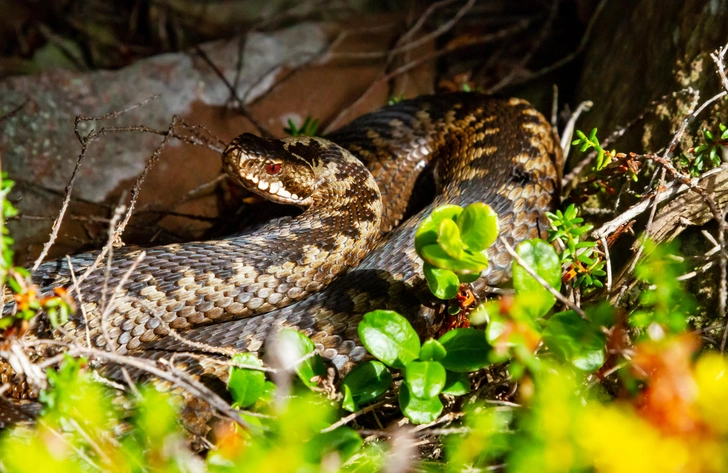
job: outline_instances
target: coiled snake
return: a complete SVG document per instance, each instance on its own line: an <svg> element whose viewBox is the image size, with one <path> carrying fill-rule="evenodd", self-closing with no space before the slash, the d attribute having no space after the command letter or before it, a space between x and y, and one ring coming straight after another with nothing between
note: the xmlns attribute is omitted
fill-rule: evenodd
<svg viewBox="0 0 728 473"><path fill-rule="evenodd" d="M271 222L257 231L223 240L151 247L122 290L120 301L104 320L107 336L102 333L100 310L104 270L96 270L84 279L81 289L89 323L78 313L60 330L53 330L45 320L39 320L31 336L85 344L87 331L95 346L154 359L175 352L189 352L195 349L167 334L171 327L187 340L240 350L260 351L267 337L281 327L294 327L308 334L324 356L340 368L347 368L366 354L357 337L357 323L365 312L376 309L394 309L412 320L423 335L431 333L433 300L424 287L420 264L413 250L413 236L419 222L437 205L487 202L498 213L501 233L512 246L525 239L544 236L548 223L544 213L556 206L562 155L553 131L542 115L523 100L494 98L474 93L453 93L403 101L361 117L323 139L304 138L268 141L246 134L235 139L223 155L224 168L243 185L259 193L268 192L272 200L308 207L299 217ZM435 201L402 224L417 181L424 170L432 170L437 188ZM476 291L503 281L510 271L511 258L498 242L490 251L490 266L476 284ZM33 276L42 288L71 284L66 260L43 264ZM113 288L141 250L127 250L115 254L108 288ZM227 367L194 359L189 360L188 371L225 379ZM96 258L95 252L72 257L75 272L82 274ZM0 370L3 382L14 380L10 369ZM14 391L19 398L29 395L20 387Z"/></svg>

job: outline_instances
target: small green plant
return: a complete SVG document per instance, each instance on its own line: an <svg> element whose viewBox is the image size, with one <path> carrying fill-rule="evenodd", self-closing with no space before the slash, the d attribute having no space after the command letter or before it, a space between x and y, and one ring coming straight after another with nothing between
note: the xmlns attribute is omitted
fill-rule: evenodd
<svg viewBox="0 0 728 473"><path fill-rule="evenodd" d="M50 472L73 471L154 471L174 473L199 471L202 464L186 447L182 430L177 421L179 415L173 398L150 387L141 388L141 398L128 400L135 406L131 420L115 401L109 388L94 380L85 360L66 357L57 371L52 369L48 371L49 388L43 391L40 398L44 405L43 413L34 428L20 427L4 432L0 442L0 459L3 471L25 473L44 471ZM130 430L124 423L126 419L134 427Z"/></svg>
<svg viewBox="0 0 728 473"><path fill-rule="evenodd" d="M719 123L719 133L714 133L707 129L702 129L703 143L696 147L689 149L687 153L682 153L678 161L679 165L687 170L692 176L697 176L711 167L716 167L720 165L722 161L722 157L726 152L728 145L728 128L725 124Z"/></svg>
<svg viewBox="0 0 728 473"><path fill-rule="evenodd" d="M38 290L30 280L30 274L26 269L13 264L14 252L12 248L14 241L10 235L6 223L8 219L17 215L18 211L7 198L14 185L3 171L0 192L0 201L2 205L2 214L0 218L0 228L2 228L2 238L0 238L0 287L4 288L6 284L10 288L16 304L14 313L0 318L0 329L6 330L5 337L15 334L22 334L26 330L28 321L41 311L46 313L54 327L66 322L69 314L73 311L73 302L63 288L54 288L54 295L38 298Z"/></svg>
<svg viewBox="0 0 728 473"><path fill-rule="evenodd" d="M393 105L402 102L404 99L405 101L405 96L402 94L398 95L396 95L391 97L388 101L388 105Z"/></svg>
<svg viewBox="0 0 728 473"><path fill-rule="evenodd" d="M424 261L423 271L428 284L432 292L437 298L445 300L453 299L458 293L461 284L476 281L488 264L487 248L496 240L498 233L498 224L497 215L487 204L475 203L464 208L456 205L444 205L434 209L432 213L422 221L415 235L415 248L417 253Z"/></svg>
<svg viewBox="0 0 728 473"><path fill-rule="evenodd" d="M294 137L303 136L318 136L318 130L320 123L318 119L315 119L309 116L307 116L299 129L291 119L288 120L288 127L284 128L284 132Z"/></svg>
<svg viewBox="0 0 728 473"><path fill-rule="evenodd" d="M577 139L571 142L573 146L578 146L581 152L585 152L590 149L593 149L597 151L596 161L594 171L600 171L607 167L616 155L616 150L609 151L602 148L596 135L597 133L597 128L593 128L588 137L580 130L576 130Z"/></svg>
<svg viewBox="0 0 728 473"><path fill-rule="evenodd" d="M583 241L584 236L594 228L592 224L583 224L584 219L578 216L575 204L570 204L564 212L558 210L554 213L546 212L551 222L548 241L553 242L558 240L565 248L561 254L561 262L570 266L565 277L567 281L575 278L574 287L593 288L602 288L603 284L600 279L607 274L604 270L605 262L596 249L597 243L592 241Z"/></svg>
<svg viewBox="0 0 728 473"><path fill-rule="evenodd" d="M478 87L474 87L468 82L463 82L461 86L461 90L464 92L477 92L481 93L483 92L483 88L479 86Z"/></svg>
<svg viewBox="0 0 728 473"><path fill-rule="evenodd" d="M687 316L693 312L697 304L694 298L682 289L681 284L677 278L686 272L685 265L680 258L675 257L678 253L678 248L676 244L656 245L652 241L648 240L644 243L646 256L639 262L635 269L635 276L649 287L641 292L639 298L639 307L629 316L630 325L643 330L645 334L650 325L657 323L665 333L679 333L687 329Z"/></svg>

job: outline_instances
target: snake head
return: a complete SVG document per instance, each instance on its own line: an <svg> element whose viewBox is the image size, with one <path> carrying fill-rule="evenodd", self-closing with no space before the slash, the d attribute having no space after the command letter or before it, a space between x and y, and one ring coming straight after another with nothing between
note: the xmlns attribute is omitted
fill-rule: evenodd
<svg viewBox="0 0 728 473"><path fill-rule="evenodd" d="M274 202L303 206L308 205L308 199L314 191L316 186L316 179L313 169L310 164L296 154L289 152L284 141L272 139L265 139L251 134L245 133L234 139L223 152L222 158L225 171L244 187L248 190Z"/></svg>

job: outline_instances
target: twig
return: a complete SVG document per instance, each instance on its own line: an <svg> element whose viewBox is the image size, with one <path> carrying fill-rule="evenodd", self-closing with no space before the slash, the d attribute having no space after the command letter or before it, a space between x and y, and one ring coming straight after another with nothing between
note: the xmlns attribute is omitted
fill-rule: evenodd
<svg viewBox="0 0 728 473"><path fill-rule="evenodd" d="M519 62L517 66L513 67L509 73L493 86L488 89L488 93L492 94L496 93L508 85L516 74L525 68L546 39L552 27L558 11L559 0L551 0L551 6L549 11L549 15L540 31L539 35L530 49Z"/></svg>
<svg viewBox="0 0 728 473"><path fill-rule="evenodd" d="M449 31L472 7L475 3L475 0L468 0L456 13L450 20L440 26L436 30L422 36L416 40L407 42L406 40L413 36L415 32L419 30L430 15L437 9L448 4L453 3L453 0L444 0L433 4L428 8L408 32L404 34L400 40L402 44L388 51L333 53L327 56L327 59L342 57L358 59L378 59L410 51L430 41L435 39Z"/></svg>
<svg viewBox="0 0 728 473"><path fill-rule="evenodd" d="M504 246L506 250L512 257L527 273L533 277L558 300L583 318L587 318L584 311L570 300L564 296L536 273L525 260L518 255L504 237L499 237L499 239Z"/></svg>
<svg viewBox="0 0 728 473"><path fill-rule="evenodd" d="M51 247L57 238L58 232L69 204L73 188L78 172L87 152L89 145L96 139L104 133L104 128L98 131L92 130L86 135L82 136L79 130L79 126L82 122L89 121L97 121L113 119L121 115L144 105L158 97L158 95L154 95L138 103L132 105L122 110L109 113L98 117L76 116L74 124L74 133L81 145L81 151L77 160L71 177L65 189L64 199L59 214L53 223L51 233L49 238L35 262L31 270L31 273L35 272L47 255Z"/></svg>
<svg viewBox="0 0 728 473"><path fill-rule="evenodd" d="M40 419L39 423L42 425L55 436L59 439L67 446L73 450L78 456L90 466L100 472L105 471L98 465L81 449L76 446L71 442L63 435L54 428L49 425L44 421Z"/></svg>
<svg viewBox="0 0 728 473"><path fill-rule="evenodd" d="M728 297L728 289L726 279L727 275L728 257L725 251L726 216L728 212L728 207L727 205L718 221L719 226L718 233L718 240L720 251L720 268L719 299L719 311L718 318L725 319L726 314L726 300ZM716 65L716 71L721 80L722 85L725 90L723 94L728 93L728 77L726 77L724 58L728 47L728 43L715 52L711 53L711 57ZM723 332L720 351L724 354L728 337L728 321L727 321ZM713 99L717 99L718 95Z"/></svg>
<svg viewBox="0 0 728 473"><path fill-rule="evenodd" d="M579 104L574 112L570 117L562 133L560 145L563 153L563 159L566 163L571 146L571 143L576 122L582 113L590 110L594 103L590 101L584 101ZM581 162L566 176L562 179L562 187L565 187L571 179L580 172L583 168L591 159L589 161L585 160Z"/></svg>
<svg viewBox="0 0 728 473"><path fill-rule="evenodd" d="M642 200L599 228L591 232L591 236L596 239L610 235L619 228L643 213L649 207L653 197L658 204L677 196L693 188L698 186L701 181L716 174L728 171L728 163L716 168L712 169L703 174L698 178L692 179L692 187L682 182L674 181L666 185L659 195L652 193L646 196Z"/></svg>
<svg viewBox="0 0 728 473"><path fill-rule="evenodd" d="M604 252L607 277L607 288L606 286L607 293L611 293L612 283L612 270L610 256L609 248L606 237L601 237L600 239Z"/></svg>
<svg viewBox="0 0 728 473"><path fill-rule="evenodd" d="M112 340L107 330L106 326L107 318L116 307L117 305L117 299L128 279L137 267L140 262L146 257L146 251L141 251L122 276L115 288L109 301L105 305L100 317L100 325L105 339L108 345L109 350L116 352L118 348L115 341Z"/></svg>
<svg viewBox="0 0 728 473"><path fill-rule="evenodd" d="M380 407L389 402L390 401L384 400L365 407L356 412L350 414L341 418L336 422L325 428L320 431L320 433L325 433L333 431L342 426L347 424L355 419L360 416Z"/></svg>
<svg viewBox="0 0 728 473"><path fill-rule="evenodd" d="M72 260L69 255L66 255L68 265L74 288L75 289L79 307L83 316L87 346L92 347L91 343L89 325L87 312L83 303L82 295L80 290L73 266Z"/></svg>
<svg viewBox="0 0 728 473"><path fill-rule="evenodd" d="M392 79L417 67L424 63L438 58L448 53L465 47L492 42L509 36L526 29L531 21L529 20L522 20L513 26L506 28L495 33L485 35L454 44L450 43L444 48L438 51L425 55L407 63L388 73L371 83L369 87L353 102L338 113L323 132L324 136L334 130L342 119L345 116L353 109L357 108L368 96L371 92L381 85L386 83Z"/></svg>
<svg viewBox="0 0 728 473"><path fill-rule="evenodd" d="M235 88L227 79L224 74L200 46L196 44L195 49L196 54L203 59L203 60L213 71L228 89L231 95L237 103L236 110L254 125L262 137L272 138L273 136L261 123L250 114L245 105L240 99Z"/></svg>
<svg viewBox="0 0 728 473"><path fill-rule="evenodd" d="M69 204L72 191L81 164L85 157L87 148L87 144L83 144L81 153L77 160L70 180L65 189L65 196L60 210L58 215L54 221L49 239L43 247L41 252L31 268L31 273L35 272L47 255L49 250L56 240L60 227Z"/></svg>
<svg viewBox="0 0 728 473"><path fill-rule="evenodd" d="M537 71L526 78L513 84L514 86L535 80L555 70L560 68L574 60L579 55L583 52L591 36L592 31L597 23L602 11L608 2L607 0L601 0L597 6L588 24L577 49L563 58Z"/></svg>
<svg viewBox="0 0 728 473"><path fill-rule="evenodd" d="M175 115L170 123L167 134L165 134L162 141L153 152L142 172L137 179L131 190L131 199L128 206L128 209L123 220L114 230L114 247L122 246L121 236L135 208L141 189L141 187L150 170L157 162L163 150L169 142L171 131L179 125L181 118Z"/></svg>
<svg viewBox="0 0 728 473"><path fill-rule="evenodd" d="M26 98L24 101L14 108L8 112L2 115L0 115L0 123L14 116L18 113L29 103L30 99Z"/></svg>
<svg viewBox="0 0 728 473"><path fill-rule="evenodd" d="M90 356L112 362L121 365L125 365L151 374L180 388L206 402L221 414L245 428L250 428L241 417L238 411L233 409L213 391L195 380L182 379L177 375L158 368L151 363L136 357L123 355L94 348L86 348L76 344L68 344L57 340L45 339L39 339L22 342L25 346L48 345L66 347L69 356ZM159 360L163 365L165 360Z"/></svg>

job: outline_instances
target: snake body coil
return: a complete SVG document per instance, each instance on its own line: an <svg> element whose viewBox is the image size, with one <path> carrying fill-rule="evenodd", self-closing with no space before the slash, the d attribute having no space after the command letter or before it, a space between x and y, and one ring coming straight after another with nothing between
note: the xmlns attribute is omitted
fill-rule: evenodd
<svg viewBox="0 0 728 473"><path fill-rule="evenodd" d="M274 221L252 234L229 239L150 248L123 290L121 301L108 315L108 333L119 352L155 358L175 352L189 352L195 349L166 334L170 326L188 340L242 350L259 351L267 337L281 327L293 327L308 333L323 355L340 368L347 368L366 354L357 337L357 323L365 312L376 309L394 309L411 319L424 335L431 331L432 299L425 287L420 264L413 250L413 235L419 223L435 206L447 203L464 206L481 200L498 212L501 234L512 245L529 238L544 236L548 223L544 213L554 208L560 183L561 153L550 125L527 102L517 99L498 99L473 93L456 93L404 101L362 117L327 137L362 161L373 176L364 175L352 156L324 140L310 139L271 142L245 135L236 139L225 153L225 168L247 187L271 190L284 202L294 196L313 205L295 220ZM284 189L283 175L275 184L255 182L238 158L244 154L274 156L262 165L268 175L277 175L291 160L312 163L336 178L320 197ZM81 288L88 314L92 343L100 347L108 345L101 331L99 292L105 275L102 269L87 276ZM421 172L432 169L438 193L432 203L401 225ZM509 275L511 258L498 242L490 251L491 265L476 284L476 290L502 281ZM40 322L33 336L86 344L86 326L81 315L75 315L61 333ZM35 277L45 287L70 283L67 262L45 263ZM226 378L227 367L189 357L189 372ZM138 254L138 250L116 254L112 263L115 270L108 287L113 287ZM97 257L94 253L72 257L74 269L82 271ZM312 173L301 182L312 184L323 180ZM339 270L353 267L325 288Z"/></svg>
<svg viewBox="0 0 728 473"><path fill-rule="evenodd" d="M500 234L513 246L526 239L546 236L548 221L544 212L552 210L558 201L562 155L555 134L542 115L525 101L518 99L498 99L473 93L459 93L424 97L400 103L361 117L327 137L349 150L367 165L378 184L384 204L383 230L395 228L361 263L321 292L291 306L272 311L255 318L238 320L192 329L183 335L188 340L242 350L259 351L270 334L283 327L297 328L308 334L322 354L340 368L347 368L364 357L365 351L358 339L357 325L364 313L377 309L395 310L409 318L424 336L432 332L432 298L425 284L420 261L414 251L414 234L420 222L435 207L446 203L464 206L479 201L489 204L499 215ZM419 170L433 169L438 190L433 202L401 225L397 226L405 213ZM511 258L499 241L489 249L490 265L475 284L476 291L503 281L510 275ZM169 338L148 344L143 356L157 358L175 351L191 352L190 346ZM190 372L212 374L225 378L226 367L190 358L187 366Z"/></svg>

